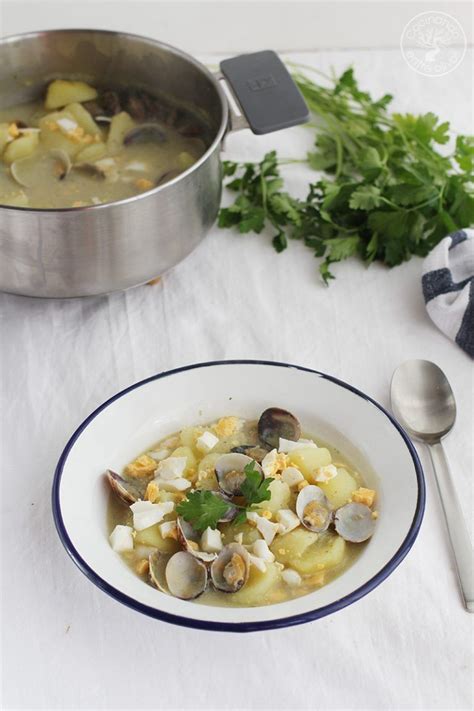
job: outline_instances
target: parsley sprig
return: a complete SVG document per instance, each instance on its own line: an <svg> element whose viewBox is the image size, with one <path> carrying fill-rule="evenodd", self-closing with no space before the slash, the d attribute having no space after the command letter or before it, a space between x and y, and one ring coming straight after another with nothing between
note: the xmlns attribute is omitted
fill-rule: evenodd
<svg viewBox="0 0 474 711"><path fill-rule="evenodd" d="M225 228L235 227L242 233L261 232L269 226L273 231L273 246L279 253L287 247L289 238L302 240L321 261L320 272L326 283L334 278L329 265L357 254L367 263L379 261L392 268L415 255L424 256L449 232L468 226L474 222L474 136L457 136L453 152L441 154L436 146L448 144L450 126L432 113L420 115L390 113L388 107L393 97L387 94L376 100L359 88L352 69L348 69L338 78L332 79L329 87L319 85L300 72L292 74L314 116L315 146L302 161L281 161L273 150L259 163L224 162L224 174L232 178L226 186L238 194L233 203L219 212L219 226ZM279 168L287 162L306 162L322 176L310 184L306 199L297 199L284 190Z"/></svg>
<svg viewBox="0 0 474 711"><path fill-rule="evenodd" d="M176 509L177 513L190 523L196 531L201 532L208 528L215 529L220 519L233 507L239 509L233 523L240 523L245 521L247 512L254 505L270 499L271 495L269 487L274 478L262 478L261 474L255 467L255 462L251 461L244 467L245 480L241 487L242 496L246 500L244 505L231 504L214 492L207 490L196 490L188 494L186 499L179 503Z"/></svg>

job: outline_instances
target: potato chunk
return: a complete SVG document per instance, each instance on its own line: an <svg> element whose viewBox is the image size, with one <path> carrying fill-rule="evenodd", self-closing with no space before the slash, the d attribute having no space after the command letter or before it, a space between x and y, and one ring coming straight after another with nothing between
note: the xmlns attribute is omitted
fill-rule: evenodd
<svg viewBox="0 0 474 711"><path fill-rule="evenodd" d="M289 507L291 496L291 492L289 486L285 482L275 479L269 486L269 490L271 493L271 498L258 504L257 509L270 511L270 512L275 513L280 509L285 509Z"/></svg>
<svg viewBox="0 0 474 711"><path fill-rule="evenodd" d="M98 143L93 143L80 150L80 152L76 154L75 158L75 162L80 163L92 163L106 156L107 151L104 142L96 142Z"/></svg>
<svg viewBox="0 0 474 711"><path fill-rule="evenodd" d="M265 596L277 585L281 575L280 569L273 563L267 564L267 568L265 573L260 572L255 566L251 565L249 579L242 589L232 595L232 603L244 605L258 605L265 601Z"/></svg>
<svg viewBox="0 0 474 711"><path fill-rule="evenodd" d="M62 119L67 119L77 124L76 120L72 114L67 111L53 112L42 117L39 122L39 126L41 130L41 143L47 148L51 150L63 150L72 158L85 146L79 137L74 134L68 135L62 131L58 122Z"/></svg>
<svg viewBox="0 0 474 711"><path fill-rule="evenodd" d="M302 575L307 575L316 573L321 570L328 568L332 568L340 564L343 560L346 548L346 543L341 537L334 533L329 531L321 535L313 534L317 539L303 550L300 555L296 555L292 557L288 554L282 556L275 551L272 545L272 550L281 562L284 562ZM286 548L292 550L291 546L286 546ZM297 531L286 534L289 536ZM281 558L286 558L285 562Z"/></svg>
<svg viewBox="0 0 474 711"><path fill-rule="evenodd" d="M289 459L291 464L297 466L305 478L312 483L314 483L313 474L318 468L329 465L332 461L330 453L328 449L323 447L319 448L305 448L297 449L289 453Z"/></svg>
<svg viewBox="0 0 474 711"><path fill-rule="evenodd" d="M323 490L333 508L337 508L345 504L350 500L353 493L358 487L356 480L349 473L346 469L341 467L337 469L338 475L326 482L318 482L318 486Z"/></svg>
<svg viewBox="0 0 474 711"><path fill-rule="evenodd" d="M163 539L159 527L160 524L156 524L136 533L135 539L135 543L154 547L163 552L167 552L171 553L180 549L180 544L175 540L171 538Z"/></svg>
<svg viewBox="0 0 474 711"><path fill-rule="evenodd" d="M0 155L1 155L6 145L8 144L10 136L9 131L9 127L7 123L0 123Z"/></svg>
<svg viewBox="0 0 474 711"><path fill-rule="evenodd" d="M122 149L125 136L135 125L135 123L129 114L125 112L121 112L113 117L110 126L107 142L107 150L110 155L117 155Z"/></svg>
<svg viewBox="0 0 474 711"><path fill-rule="evenodd" d="M8 144L4 152L3 158L5 162L10 164L17 160L24 158L32 154L38 146L39 142L39 138L37 130L33 132L23 134L18 138Z"/></svg>
<svg viewBox="0 0 474 711"><path fill-rule="evenodd" d="M89 112L79 103L75 102L67 105L65 108L75 119L79 125L84 129L85 133L94 136L103 137L100 129Z"/></svg>
<svg viewBox="0 0 474 711"><path fill-rule="evenodd" d="M45 103L45 108L49 110L63 107L74 102L83 102L95 99L98 95L97 89L81 81L58 80L55 80L48 86Z"/></svg>
<svg viewBox="0 0 474 711"><path fill-rule="evenodd" d="M277 560L285 565L293 566L294 561L301 558L309 547L317 542L319 535L304 528L299 528L282 535L278 535L274 540L270 548Z"/></svg>
<svg viewBox="0 0 474 711"><path fill-rule="evenodd" d="M242 541L244 545L249 545L262 538L257 529L246 522L237 525L233 523L227 524L223 524L221 528L223 536L224 545L235 541L235 536L241 533L243 537Z"/></svg>

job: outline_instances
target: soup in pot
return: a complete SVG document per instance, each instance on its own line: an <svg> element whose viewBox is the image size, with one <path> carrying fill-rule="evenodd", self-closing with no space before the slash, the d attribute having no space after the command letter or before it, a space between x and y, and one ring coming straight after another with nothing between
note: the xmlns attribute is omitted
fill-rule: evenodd
<svg viewBox="0 0 474 711"><path fill-rule="evenodd" d="M142 90L100 90L81 81L55 80L48 85L44 100L19 105L0 110L0 205L41 209L83 207L126 199L150 190L169 181L193 165L204 153L209 143L206 126L203 121L190 111L179 108Z"/></svg>

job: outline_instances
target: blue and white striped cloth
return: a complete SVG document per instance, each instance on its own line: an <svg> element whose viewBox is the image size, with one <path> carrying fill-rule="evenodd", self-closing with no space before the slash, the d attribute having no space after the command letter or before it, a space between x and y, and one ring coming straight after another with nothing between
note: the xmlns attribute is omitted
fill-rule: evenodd
<svg viewBox="0 0 474 711"><path fill-rule="evenodd" d="M425 260L423 266L422 288L428 314L440 330L453 340L474 359L474 229L463 229L446 237L435 247Z"/></svg>

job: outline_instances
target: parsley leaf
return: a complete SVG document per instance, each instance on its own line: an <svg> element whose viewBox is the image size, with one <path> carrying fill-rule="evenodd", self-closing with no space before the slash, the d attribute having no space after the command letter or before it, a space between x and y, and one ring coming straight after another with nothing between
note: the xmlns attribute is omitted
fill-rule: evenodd
<svg viewBox="0 0 474 711"><path fill-rule="evenodd" d="M226 514L231 505L219 496L208 490L196 490L187 494L187 498L179 503L176 508L177 513L190 523L196 531L201 532L208 528L215 529L219 520Z"/></svg>
<svg viewBox="0 0 474 711"><path fill-rule="evenodd" d="M255 461L251 461L244 467L245 480L241 487L242 495L246 501L244 506L227 502L219 495L209 490L196 490L189 493L186 499L180 502L176 508L177 513L190 523L197 532L202 532L208 527L215 529L220 519L233 507L239 509L233 520L234 523L243 523L246 519L247 510L253 505L271 499L271 492L268 488L274 479L270 477L262 479L262 475L255 467Z"/></svg>
<svg viewBox="0 0 474 711"><path fill-rule="evenodd" d="M244 471L246 478L241 487L241 491L246 500L247 505L250 506L271 499L271 491L269 491L269 487L273 480L273 477L263 478L262 480L262 475L259 471L255 469L255 462L253 461L245 466Z"/></svg>
<svg viewBox="0 0 474 711"><path fill-rule="evenodd" d="M467 227L474 222L474 136L457 136L453 154L439 153L437 146L446 144L450 138L450 126L431 112L420 115L391 113L388 108L392 98L388 93L376 100L360 88L353 70L349 68L325 86L316 83L300 72L294 72L293 77L314 116L314 149L302 160L279 160L275 151L268 152L259 163L224 162L224 174L232 177L227 187L238 194L232 204L220 210L219 227L237 229L242 233L269 231L276 252L284 252L290 239L300 239L321 262L318 270L326 284L334 278L329 265L356 255L369 264L376 260L392 267L416 255L425 256L448 232ZM305 199L299 199L286 192L281 170L285 164L305 163L320 174L310 185Z"/></svg>

